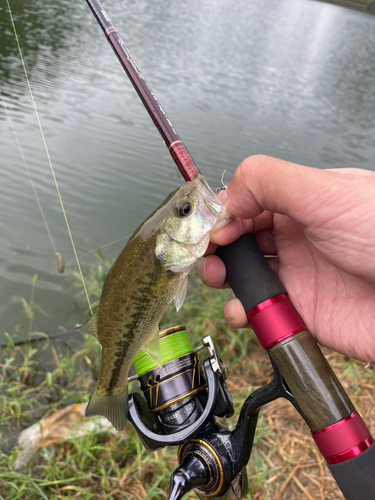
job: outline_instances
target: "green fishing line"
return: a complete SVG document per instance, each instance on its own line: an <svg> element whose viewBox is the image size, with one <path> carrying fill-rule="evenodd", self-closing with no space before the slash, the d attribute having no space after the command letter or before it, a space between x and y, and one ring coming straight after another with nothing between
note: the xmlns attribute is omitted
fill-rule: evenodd
<svg viewBox="0 0 375 500"><path fill-rule="evenodd" d="M162 363L165 364L172 360L193 352L193 349L187 335L186 330L180 330L161 337L159 340ZM134 359L134 364L138 377L149 371L158 367L157 363L149 357L146 353L140 350Z"/></svg>

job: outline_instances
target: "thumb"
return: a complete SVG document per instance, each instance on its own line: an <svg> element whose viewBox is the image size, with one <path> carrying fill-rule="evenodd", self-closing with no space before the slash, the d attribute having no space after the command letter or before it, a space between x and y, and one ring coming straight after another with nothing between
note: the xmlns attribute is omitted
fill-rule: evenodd
<svg viewBox="0 0 375 500"><path fill-rule="evenodd" d="M323 170L302 166L267 156L259 155L247 158L238 167L227 189L227 197L225 204L230 213L242 219L254 218L265 210L281 214L287 215L305 227L321 223L332 217L333 213L341 210L350 208L351 203L358 201L356 191L362 188L367 181L364 177L371 176L374 183L375 173L366 170L348 169L347 174L341 171Z"/></svg>

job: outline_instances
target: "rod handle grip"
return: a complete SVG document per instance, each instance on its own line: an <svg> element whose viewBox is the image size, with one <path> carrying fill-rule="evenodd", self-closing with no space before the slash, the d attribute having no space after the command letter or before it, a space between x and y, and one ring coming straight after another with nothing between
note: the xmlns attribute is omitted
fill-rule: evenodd
<svg viewBox="0 0 375 500"><path fill-rule="evenodd" d="M369 448L360 454L350 459L340 463L328 465L329 469L341 490L346 500L368 500L375 497L375 441Z"/></svg>
<svg viewBox="0 0 375 500"><path fill-rule="evenodd" d="M236 296L240 300L244 307L246 312L268 299L281 294L286 294L286 290L275 275L259 248L253 235L248 233L244 235L229 245L218 247L215 253L224 263L226 267L226 277Z"/></svg>

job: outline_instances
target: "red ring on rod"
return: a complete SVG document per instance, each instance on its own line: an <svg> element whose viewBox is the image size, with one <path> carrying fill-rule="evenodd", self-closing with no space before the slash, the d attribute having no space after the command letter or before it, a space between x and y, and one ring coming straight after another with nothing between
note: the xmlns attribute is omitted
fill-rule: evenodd
<svg viewBox="0 0 375 500"><path fill-rule="evenodd" d="M113 33L117 32L116 28L115 28L112 26L106 30L105 33L106 37L108 38L111 33Z"/></svg>
<svg viewBox="0 0 375 500"><path fill-rule="evenodd" d="M298 332L306 329L306 327L296 310L286 294L280 294L264 301L247 312L247 318L251 327L254 331L263 348L267 349L273 345Z"/></svg>
<svg viewBox="0 0 375 500"><path fill-rule="evenodd" d="M359 414L356 411L345 418L326 428L313 432L312 436L320 451L326 460L328 464L336 464L345 461L358 455L371 446L374 441L370 434L370 432Z"/></svg>
<svg viewBox="0 0 375 500"><path fill-rule="evenodd" d="M187 181L193 181L194 179L200 172L195 164L193 159L184 145L181 140L177 140L169 146L169 150L172 157L179 169L186 182Z"/></svg>

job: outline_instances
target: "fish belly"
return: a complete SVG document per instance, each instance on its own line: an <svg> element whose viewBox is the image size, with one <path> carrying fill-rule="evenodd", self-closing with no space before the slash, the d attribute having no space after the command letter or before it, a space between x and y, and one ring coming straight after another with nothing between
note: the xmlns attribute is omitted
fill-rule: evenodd
<svg viewBox="0 0 375 500"><path fill-rule="evenodd" d="M186 277L185 273L175 273L167 272L157 263L151 266L153 256L148 256L146 251L137 267L139 272L127 268L128 272L122 274L120 281L116 275L116 269L111 268L113 285L109 287L107 281L102 295L97 314L98 338L102 346L102 356L100 374L96 387L89 402L86 412L87 416L99 414L109 419L116 429L123 430L126 424L128 389L127 385L128 372L135 356L139 350L149 343L158 339L158 327L160 319L177 294L182 282Z"/></svg>

